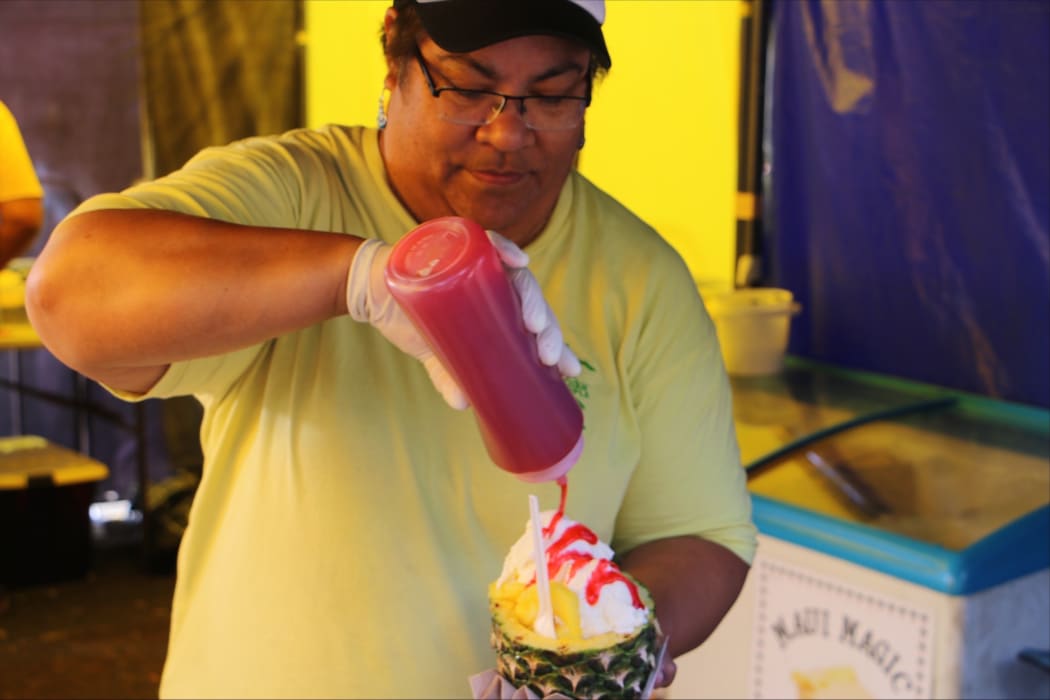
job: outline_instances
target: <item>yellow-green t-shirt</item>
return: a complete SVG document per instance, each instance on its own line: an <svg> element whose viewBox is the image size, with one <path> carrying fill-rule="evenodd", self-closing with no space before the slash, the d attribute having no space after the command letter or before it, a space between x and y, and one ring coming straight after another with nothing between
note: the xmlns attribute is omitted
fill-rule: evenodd
<svg viewBox="0 0 1050 700"><path fill-rule="evenodd" d="M529 485L493 466L471 412L448 409L419 363L396 349L370 326L343 316L232 354L174 364L147 396L197 395L206 409L201 432L206 464L180 551L169 650L160 693L166 697L469 697L468 675L493 666L486 595L511 544L521 535L528 517L527 494L536 493L544 510L558 506L557 485ZM690 533L713 539L751 561L756 536L731 418L730 392L713 328L683 261L652 229L576 173L568 179L546 230L527 250L533 271L585 369L569 383L585 414L584 455L570 473L567 515L586 524L621 553L647 540ZM93 198L79 209L152 206L251 224L345 232L394 242L417 224L387 186L375 130L326 126L204 151L179 172L124 193Z"/></svg>

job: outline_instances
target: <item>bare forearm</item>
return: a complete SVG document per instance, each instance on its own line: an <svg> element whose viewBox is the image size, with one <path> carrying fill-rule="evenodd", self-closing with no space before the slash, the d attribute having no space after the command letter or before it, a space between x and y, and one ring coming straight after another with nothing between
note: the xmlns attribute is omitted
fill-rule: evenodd
<svg viewBox="0 0 1050 700"><path fill-rule="evenodd" d="M58 225L33 267L27 287L27 313L44 342L57 357L84 374L119 388L140 391L151 386L171 362L234 350L345 313L346 272L360 239L336 234L242 226L154 210L89 211Z"/></svg>
<svg viewBox="0 0 1050 700"><path fill-rule="evenodd" d="M678 537L646 543L629 552L623 558L622 567L649 589L655 602L655 612L663 630L669 637L668 654L678 656L700 645L712 633L736 599L746 578L748 567L746 563L726 548L709 541L694 537Z"/></svg>

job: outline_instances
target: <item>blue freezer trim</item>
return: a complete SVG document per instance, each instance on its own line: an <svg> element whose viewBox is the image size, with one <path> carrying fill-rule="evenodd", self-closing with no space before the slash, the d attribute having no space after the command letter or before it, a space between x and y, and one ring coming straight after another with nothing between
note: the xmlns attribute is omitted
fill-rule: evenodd
<svg viewBox="0 0 1050 700"><path fill-rule="evenodd" d="M761 533L904 580L951 595L964 595L974 593L1050 566L1050 504L1016 520L960 552L818 513L752 493L755 523Z"/></svg>
<svg viewBox="0 0 1050 700"><path fill-rule="evenodd" d="M944 548L835 518L764 497L752 493L755 523L761 533L933 589L951 593L955 587L951 563L953 552Z"/></svg>
<svg viewBox="0 0 1050 700"><path fill-rule="evenodd" d="M1045 505L1015 520L968 547L960 553L957 568L961 582L961 593L977 592L1050 566L1050 505Z"/></svg>

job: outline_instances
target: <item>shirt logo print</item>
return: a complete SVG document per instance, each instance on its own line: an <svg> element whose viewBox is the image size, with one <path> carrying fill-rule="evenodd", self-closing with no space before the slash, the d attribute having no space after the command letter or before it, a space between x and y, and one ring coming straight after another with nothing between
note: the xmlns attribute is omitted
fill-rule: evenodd
<svg viewBox="0 0 1050 700"><path fill-rule="evenodd" d="M582 370L579 376L575 377L566 377L565 381L581 410L586 410L585 400L589 399L589 386L586 380L585 372L596 372L596 368L590 363L584 359L580 359L581 368Z"/></svg>

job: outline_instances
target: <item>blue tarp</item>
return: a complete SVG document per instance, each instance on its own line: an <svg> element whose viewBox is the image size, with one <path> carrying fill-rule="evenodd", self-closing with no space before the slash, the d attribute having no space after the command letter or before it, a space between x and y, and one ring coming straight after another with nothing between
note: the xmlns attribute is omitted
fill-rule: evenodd
<svg viewBox="0 0 1050 700"><path fill-rule="evenodd" d="M847 367L884 373L1013 401L1050 408L1050 238L1048 220L1050 189L1050 3L1045 0L974 0L906 2L856 0L795 0L775 3L770 92L772 195L767 253L771 263L771 284L792 290L804 308L792 324L791 353Z"/></svg>

